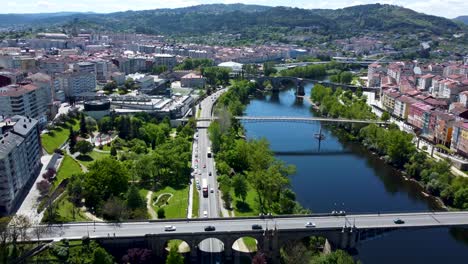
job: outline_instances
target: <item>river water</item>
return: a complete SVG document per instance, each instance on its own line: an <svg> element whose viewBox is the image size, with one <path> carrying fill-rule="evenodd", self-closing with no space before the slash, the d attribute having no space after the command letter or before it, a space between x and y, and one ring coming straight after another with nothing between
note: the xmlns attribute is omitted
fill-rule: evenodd
<svg viewBox="0 0 468 264"><path fill-rule="evenodd" d="M285 162L296 166L296 174L291 177L291 185L297 196L297 201L304 207L317 213L344 210L349 213L378 212L409 212L439 209L435 199L423 195L418 185L403 178L398 171L387 165L358 144L341 140L325 127L321 127L326 139L319 144L314 135L320 131L320 123L307 124L295 123L244 123L248 138L266 138L270 143L272 150L277 153L276 157ZM357 249L356 258L366 263L468 263L468 229L455 229L442 228L413 231L396 231L370 241L361 243ZM310 117L314 115L310 110L310 103L305 98L302 102L295 99L294 89L282 91L278 94L252 99L246 109L245 116L281 116ZM305 89L307 98L314 85L308 84Z"/></svg>

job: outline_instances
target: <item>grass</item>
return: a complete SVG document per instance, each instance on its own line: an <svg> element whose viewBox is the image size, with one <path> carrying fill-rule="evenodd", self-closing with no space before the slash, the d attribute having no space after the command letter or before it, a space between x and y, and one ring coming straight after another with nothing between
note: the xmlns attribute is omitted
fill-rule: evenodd
<svg viewBox="0 0 468 264"><path fill-rule="evenodd" d="M232 206L234 210L236 216L258 216L259 212L257 209L258 208L256 199L257 195L254 189L250 186L244 203L242 200L234 196L234 192L233 190L231 194L233 198Z"/></svg>
<svg viewBox="0 0 468 264"><path fill-rule="evenodd" d="M160 207L166 204L171 196L170 194L160 194L158 198L156 204L155 202L155 206Z"/></svg>
<svg viewBox="0 0 468 264"><path fill-rule="evenodd" d="M61 222L86 221L89 220L83 213L79 208L74 207L72 203L68 200L68 196L69 195L65 194L59 200L54 203L57 207L57 213L58 215L57 219L60 223ZM75 217L73 217L73 210L75 210Z"/></svg>
<svg viewBox="0 0 468 264"><path fill-rule="evenodd" d="M168 204L163 207L165 211L165 215L167 219L176 218L185 218L187 214L188 196L188 190L189 186L187 185L181 188L175 189L171 187L166 187L158 191L153 194L153 200L161 194L166 193L170 193L174 196L170 200ZM153 205L153 209L154 208L156 212L160 207Z"/></svg>
<svg viewBox="0 0 468 264"><path fill-rule="evenodd" d="M96 161L106 157L110 157L110 153L104 153L93 150L93 151L86 155L82 155L80 154L77 158L81 164L85 166L85 167L89 167L90 165Z"/></svg>
<svg viewBox="0 0 468 264"><path fill-rule="evenodd" d="M55 149L59 148L68 138L69 134L69 127L72 126L74 130L78 130L79 128L79 121L75 119L74 125L73 122L68 122L65 126L52 130L50 133L41 135L41 139L43 148L47 151L47 153L51 154L53 153Z"/></svg>
<svg viewBox="0 0 468 264"><path fill-rule="evenodd" d="M245 237L243 238L242 238L245 245L249 250L250 252L254 252L257 251L257 243L256 239L255 239L251 237Z"/></svg>
<svg viewBox="0 0 468 264"><path fill-rule="evenodd" d="M193 191L193 195L192 212L192 218L198 218L199 216L199 205L200 201L198 189L197 191L196 186L195 184L192 184Z"/></svg>
<svg viewBox="0 0 468 264"><path fill-rule="evenodd" d="M63 161L62 162L58 170L57 174L56 179L53 184L54 184L54 187L58 186L59 183L65 179L69 178L74 174L81 173L82 171L80 166L73 158L68 155L64 155Z"/></svg>

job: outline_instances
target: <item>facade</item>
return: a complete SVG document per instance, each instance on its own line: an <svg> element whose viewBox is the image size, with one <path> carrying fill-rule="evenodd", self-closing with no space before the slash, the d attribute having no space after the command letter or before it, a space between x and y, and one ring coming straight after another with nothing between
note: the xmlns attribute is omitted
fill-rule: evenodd
<svg viewBox="0 0 468 264"><path fill-rule="evenodd" d="M168 69L171 69L176 66L177 62L176 58L174 55L164 54L155 54L153 58L153 62L154 66L167 66Z"/></svg>
<svg viewBox="0 0 468 264"><path fill-rule="evenodd" d="M406 95L402 95L402 96L396 98L395 101L393 114L397 116L402 119L407 119L409 112L410 105L415 103L418 101Z"/></svg>
<svg viewBox="0 0 468 264"><path fill-rule="evenodd" d="M50 92L46 86L37 86L33 84L28 84L26 85L11 85L0 88L0 115L7 116L21 115L31 117L39 120L41 124L47 122L47 111L50 100Z"/></svg>
<svg viewBox="0 0 468 264"><path fill-rule="evenodd" d="M206 82L206 78L205 78L201 75L200 75L193 73L189 73L181 78L181 86L183 87L202 88L205 86Z"/></svg>
<svg viewBox="0 0 468 264"><path fill-rule="evenodd" d="M457 153L466 156L468 156L468 122L457 122L454 126L453 128L451 145L451 149Z"/></svg>
<svg viewBox="0 0 468 264"><path fill-rule="evenodd" d="M455 122L455 117L452 115L444 112L438 111L434 111L431 120L430 128L433 132L433 136L434 140L437 144L442 144L448 147L450 147L452 136L453 125Z"/></svg>
<svg viewBox="0 0 468 264"><path fill-rule="evenodd" d="M383 91L382 100L382 104L386 110L390 112L390 113L394 112L395 104L395 100L401 95L398 91L391 89L387 90L385 90Z"/></svg>
<svg viewBox="0 0 468 264"><path fill-rule="evenodd" d="M423 134L427 134L431 131L429 130L430 126L429 125L431 120L431 116L433 108L430 106L422 102L416 102L418 103L411 104L410 107L408 115L408 123L420 129L421 129Z"/></svg>
<svg viewBox="0 0 468 264"><path fill-rule="evenodd" d="M95 91L96 87L96 75L91 73L81 72L68 72L57 76L59 83L60 89L64 91L66 97L70 98L75 97L82 93Z"/></svg>
<svg viewBox="0 0 468 264"><path fill-rule="evenodd" d="M84 112L91 117L97 120L98 120L110 114L110 101L108 100L95 100L91 101L85 101L84 104Z"/></svg>
<svg viewBox="0 0 468 264"><path fill-rule="evenodd" d="M14 211L27 190L29 185L34 181L40 170L41 166L41 146L37 120L21 116L13 116L12 118L0 119L0 128L1 132L0 145L0 215L6 215L10 214Z"/></svg>

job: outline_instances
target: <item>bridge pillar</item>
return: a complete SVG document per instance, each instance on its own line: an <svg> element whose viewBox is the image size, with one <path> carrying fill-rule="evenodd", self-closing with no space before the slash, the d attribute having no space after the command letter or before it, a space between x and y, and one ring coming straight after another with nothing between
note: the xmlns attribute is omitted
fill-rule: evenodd
<svg viewBox="0 0 468 264"><path fill-rule="evenodd" d="M147 242L148 240L148 248L152 250L155 255L159 257L164 257L165 255L165 241L155 236L149 236Z"/></svg>
<svg viewBox="0 0 468 264"><path fill-rule="evenodd" d="M305 90L303 85L301 84L303 83L298 82L296 90L296 96L305 96Z"/></svg>
<svg viewBox="0 0 468 264"><path fill-rule="evenodd" d="M278 233L276 229L269 229L265 230L262 242L261 248L266 255L267 255L270 260L268 263L279 264L280 262L280 245L278 239Z"/></svg>
<svg viewBox="0 0 468 264"><path fill-rule="evenodd" d="M190 244L190 262L193 263L199 263L198 256L198 250L199 252L198 244L200 244L196 241L191 241Z"/></svg>

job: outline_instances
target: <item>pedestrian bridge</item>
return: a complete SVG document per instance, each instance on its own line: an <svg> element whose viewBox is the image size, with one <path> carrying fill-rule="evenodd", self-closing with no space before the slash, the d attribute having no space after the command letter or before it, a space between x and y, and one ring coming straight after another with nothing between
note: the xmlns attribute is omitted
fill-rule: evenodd
<svg viewBox="0 0 468 264"><path fill-rule="evenodd" d="M324 214L302 215L251 217L229 218L215 218L159 220L115 223L98 223L92 222L74 223L49 226L49 231L41 236L42 240L80 239L87 237L97 240L105 246L116 248L120 250L131 247L145 247L151 249L157 256L164 256L167 242L174 239L184 240L190 246L190 258L194 260L198 259L199 246L202 241L209 238L217 239L225 245L223 255L225 259L232 260L233 252L233 244L239 239L245 237L251 237L257 240L257 248L263 251L272 259L273 263L278 263L280 248L288 242L312 236L318 236L325 237L330 245L337 248L348 249L355 248L358 243L394 230L409 230L425 228L454 227L468 227L468 210L459 212L434 212L383 214ZM165 231L165 226L175 226L175 231ZM205 226L215 226L215 231L205 231ZM253 224L260 225L262 229L253 229ZM305 226L308 221L315 225L309 227ZM399 218L404 222L394 222ZM34 226L29 233L34 233Z"/></svg>
<svg viewBox="0 0 468 264"><path fill-rule="evenodd" d="M307 123L318 122L341 123L351 123L370 124L374 124L385 125L390 124L390 122L375 120L367 120L351 119L337 118L315 117L297 117L275 116L235 116L234 118L241 121L248 122L286 122ZM214 117L210 118L197 118L196 121L199 122L209 122L214 121L218 119L218 117ZM182 122L186 122L190 119L182 118L184 119L177 119Z"/></svg>

